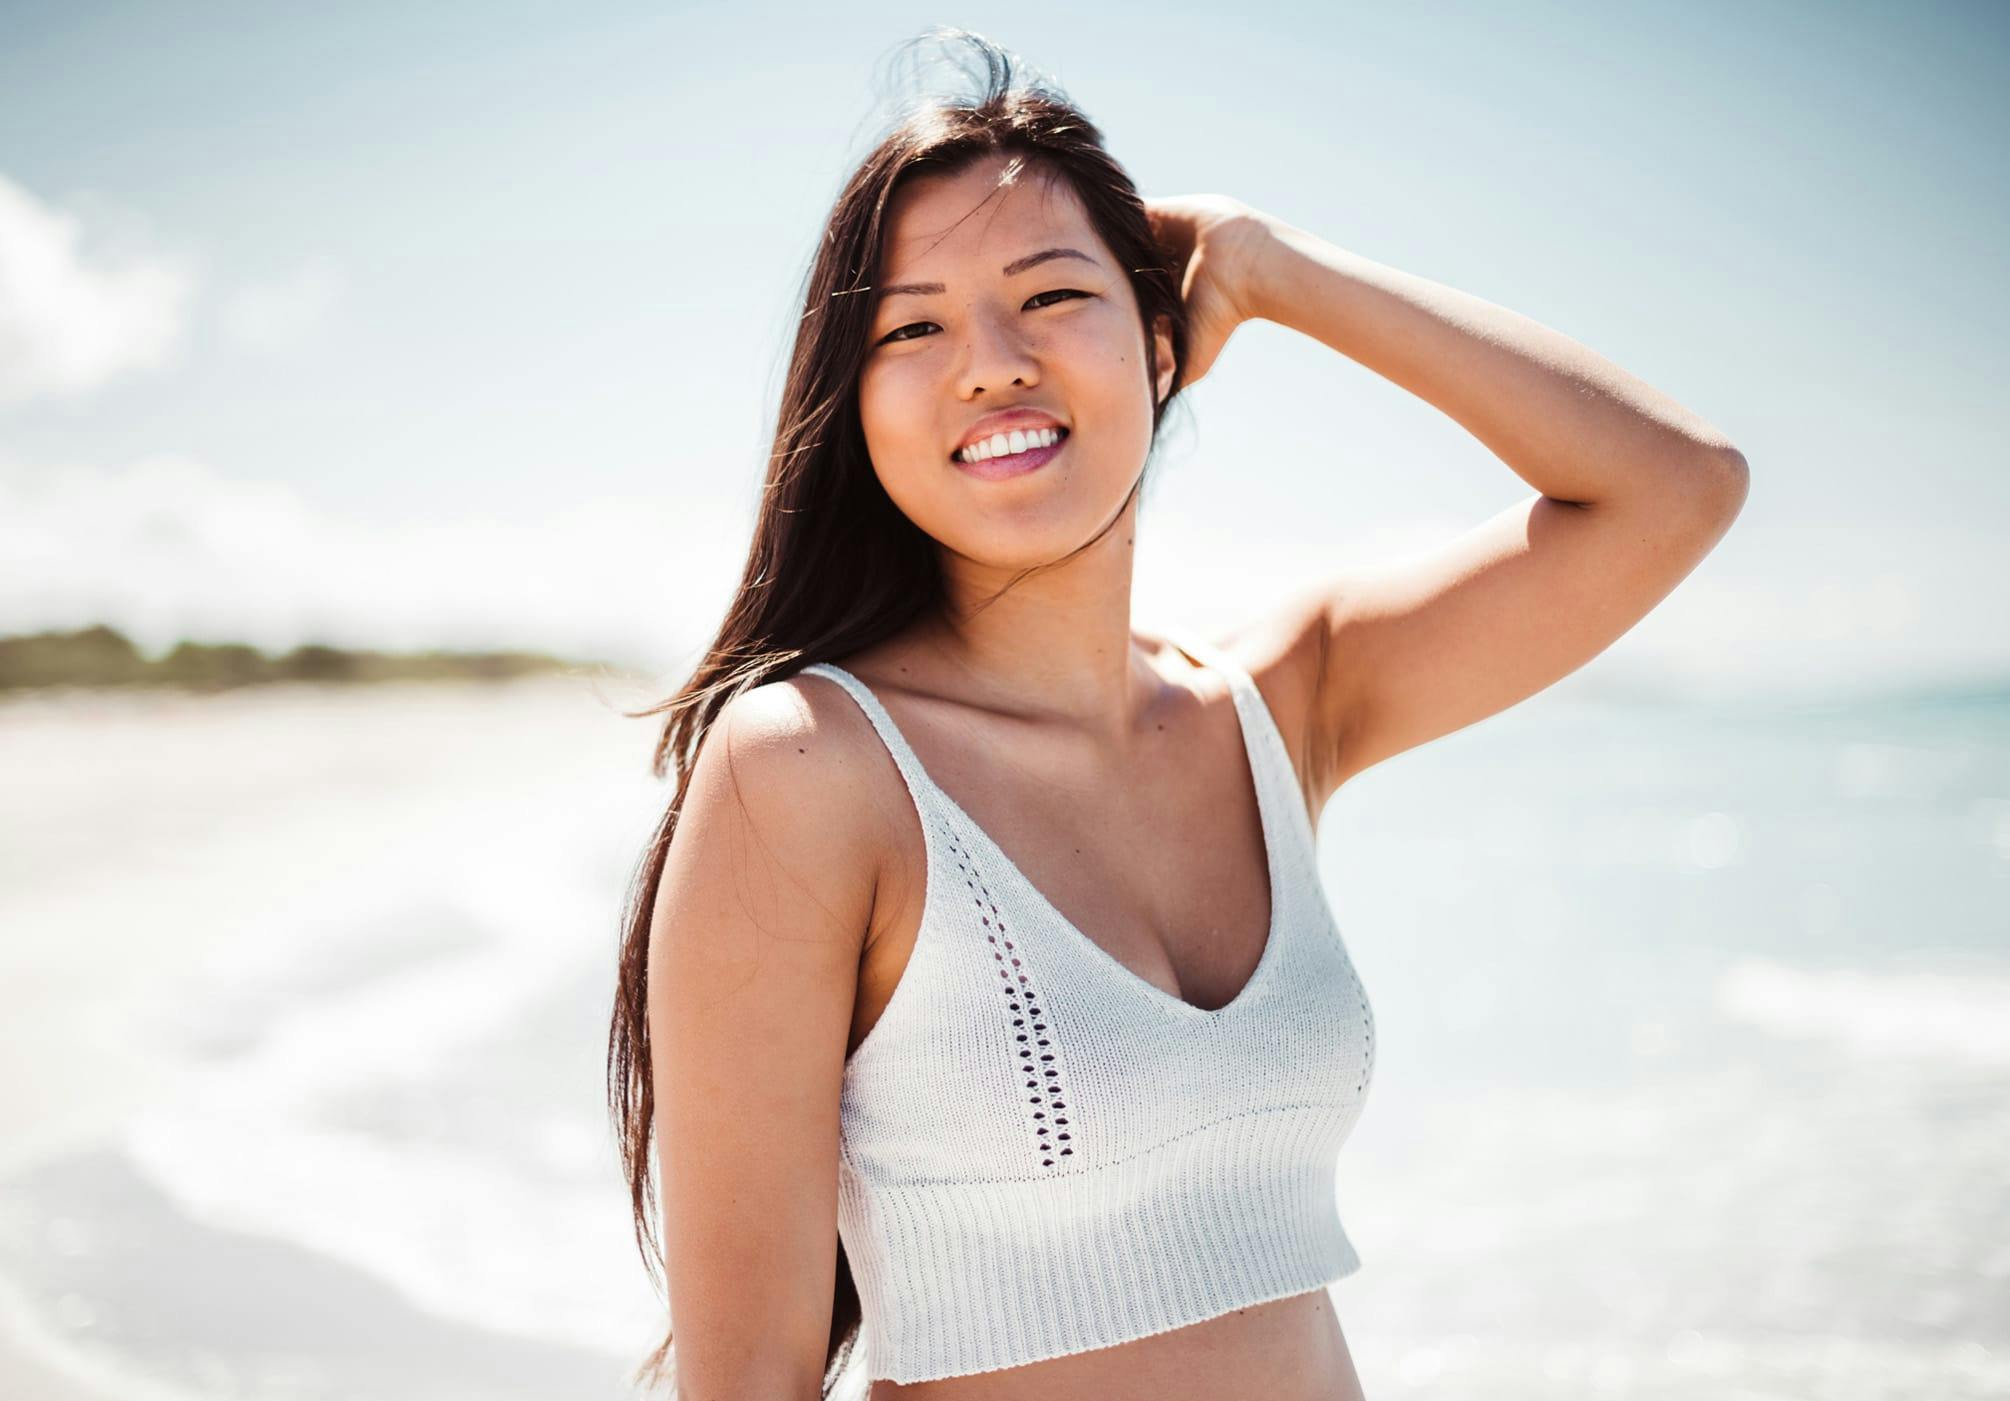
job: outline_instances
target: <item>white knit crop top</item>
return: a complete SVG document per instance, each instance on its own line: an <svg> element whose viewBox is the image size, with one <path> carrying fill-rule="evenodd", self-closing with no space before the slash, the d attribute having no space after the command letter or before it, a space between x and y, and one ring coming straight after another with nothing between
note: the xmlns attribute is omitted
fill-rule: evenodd
<svg viewBox="0 0 2010 1401"><path fill-rule="evenodd" d="M1360 1268L1335 1206L1337 1155L1361 1112L1374 1060L1373 1016L1317 877L1315 843L1285 743L1253 679L1222 651L1182 632L1175 644L1228 678L1256 788L1272 893L1269 937L1252 977L1226 1006L1204 1010L1150 984L1070 924L926 772L870 688L829 662L802 668L842 685L865 711L900 768L923 823L928 875L918 942L886 1008L846 1063L842 1079L838 1230L860 1295L867 1380L922 1381L998 1369L1121 1343L1323 1286Z"/></svg>

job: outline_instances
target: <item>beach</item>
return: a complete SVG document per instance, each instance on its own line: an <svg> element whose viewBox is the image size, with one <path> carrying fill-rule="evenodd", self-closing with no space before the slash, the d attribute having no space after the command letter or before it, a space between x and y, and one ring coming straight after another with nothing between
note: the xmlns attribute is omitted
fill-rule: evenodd
<svg viewBox="0 0 2010 1401"><path fill-rule="evenodd" d="M1564 688L1361 775L1335 797L1320 825L1321 875L1378 1017L1378 1075L1335 1187L1365 1268L1331 1290L1370 1397L1985 1397L2010 1391L2010 1266L2000 1148L2010 1127L2010 704L1961 696L1804 708L1599 700ZM0 703L0 1392L29 1401L105 1398L615 1398L656 1336L661 1306L635 1251L600 1078L622 895L669 789L646 773L657 722L618 715L655 697L558 675L510 682L260 687L216 695L50 692Z"/></svg>
<svg viewBox="0 0 2010 1401"><path fill-rule="evenodd" d="M621 886L661 799L645 773L651 722L625 721L580 678L541 678L498 685L276 686L215 695L77 692L15 699L0 711L0 767L6 771L5 992L0 1277L10 1295L8 1369L32 1380L9 1395L136 1395L154 1385L165 1395L617 1395L621 1363L654 1329L655 1306L626 1237L626 1208L596 1108L599 1048ZM579 1275L599 1277L598 1295L580 1294Z"/></svg>

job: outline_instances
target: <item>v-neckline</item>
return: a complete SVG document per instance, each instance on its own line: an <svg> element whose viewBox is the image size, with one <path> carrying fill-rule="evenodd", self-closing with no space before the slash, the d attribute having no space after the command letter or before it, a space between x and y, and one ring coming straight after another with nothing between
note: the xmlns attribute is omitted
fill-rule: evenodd
<svg viewBox="0 0 2010 1401"><path fill-rule="evenodd" d="M1221 674L1230 696L1257 805L1267 882L1269 911L1263 949L1252 972L1231 999L1217 1008L1204 1008L1158 986L1128 966L1082 930L1054 904L992 836L933 778L890 714L865 682L852 678L872 697L911 759L917 775L931 792L1008 870L1044 916L1139 992L1180 1016L1204 1022L1222 1020L1250 1001L1277 957L1284 920L1278 825L1272 816L1273 801L1266 789L1258 742L1238 678L1170 636L1163 640L1204 669Z"/></svg>

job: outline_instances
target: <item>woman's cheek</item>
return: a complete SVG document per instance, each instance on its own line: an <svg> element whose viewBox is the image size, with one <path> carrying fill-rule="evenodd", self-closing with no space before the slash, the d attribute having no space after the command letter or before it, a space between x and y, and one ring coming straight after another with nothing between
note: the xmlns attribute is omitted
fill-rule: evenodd
<svg viewBox="0 0 2010 1401"><path fill-rule="evenodd" d="M1068 364L1084 369L1111 364L1130 354L1131 344L1111 317L1095 315L1083 315L1071 319L1065 326L1056 327L1050 334L1049 353L1066 359Z"/></svg>
<svg viewBox="0 0 2010 1401"><path fill-rule="evenodd" d="M917 408L925 405L928 399L939 392L937 371L928 364L928 358L925 354L909 351L885 357L880 373L880 382L884 398L894 406L902 419L911 421Z"/></svg>
<svg viewBox="0 0 2010 1401"><path fill-rule="evenodd" d="M893 449L898 447L902 424L913 423L916 390L911 370L905 369L894 359L875 358L862 370L858 392L858 402L869 445L878 448Z"/></svg>

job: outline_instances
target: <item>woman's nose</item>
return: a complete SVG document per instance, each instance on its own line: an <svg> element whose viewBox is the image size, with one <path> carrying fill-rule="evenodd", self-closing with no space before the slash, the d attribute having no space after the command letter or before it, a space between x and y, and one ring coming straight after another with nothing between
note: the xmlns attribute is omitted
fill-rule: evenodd
<svg viewBox="0 0 2010 1401"><path fill-rule="evenodd" d="M1031 383L1038 375L1038 362L1025 338L1007 319L981 316L972 319L965 340L963 359L959 375L962 389L966 394L971 390L1010 382Z"/></svg>

